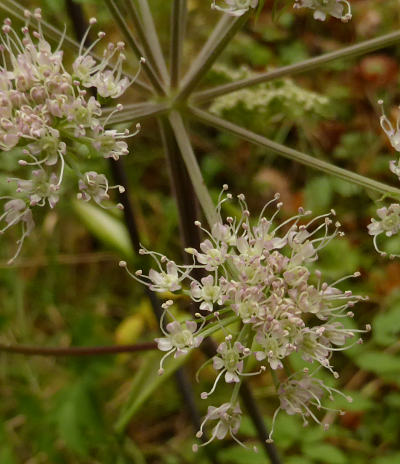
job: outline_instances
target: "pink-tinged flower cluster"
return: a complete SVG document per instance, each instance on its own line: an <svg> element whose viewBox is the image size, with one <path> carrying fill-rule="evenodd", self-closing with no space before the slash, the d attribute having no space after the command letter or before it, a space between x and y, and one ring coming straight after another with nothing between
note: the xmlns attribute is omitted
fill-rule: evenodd
<svg viewBox="0 0 400 464"><path fill-rule="evenodd" d="M349 1L345 0L295 0L294 8L309 8L314 10L313 16L315 20L326 21L327 16L331 16L335 18L339 19L343 22L347 22L352 19L351 8Z"/></svg>
<svg viewBox="0 0 400 464"><path fill-rule="evenodd" d="M232 198L225 185L217 206L218 221L208 232L199 222L195 223L207 237L200 245L199 249L185 248L193 259L193 264L180 266L160 254L143 249L142 254L150 254L157 263L158 270L152 270L146 277L140 270L131 276L157 292L183 292L199 305L196 321L190 320L190 327L173 321L165 337L158 340L159 348L169 354L182 350L187 351L198 346L202 338L218 330L225 331L225 339L219 345L212 362L215 373L215 380L209 392L203 392L200 398L205 399L214 393L220 381L239 386L244 376L261 374L268 368L276 376L285 378L292 354L297 353L317 370L323 368L337 378L331 359L334 352L345 350L362 340L347 343L358 333L370 330L369 326L364 330L351 330L346 328L342 321L353 316L352 307L363 298L339 287L346 279L359 276L359 272L330 283L324 281L320 272L313 270L321 249L342 233L334 212L309 219L311 212L300 209L298 214L278 224L277 217L282 206L278 194L265 206L257 220L252 220L243 194L237 196L241 211L240 217L228 217L223 221L221 210L224 203ZM282 410L316 418L309 410L329 389L311 376L308 371L296 374L296 380L284 379L277 390ZM254 372L247 371L246 364L251 357L260 363ZM235 430L236 426L228 427L228 413L223 430ZM237 388L229 404L235 409ZM171 309L166 305L164 315L173 318ZM192 270L204 275L198 280L192 276ZM274 209L271 215L264 217L268 207ZM305 394L307 381L310 385L309 394ZM214 429L212 436L218 438L220 434Z"/></svg>
<svg viewBox="0 0 400 464"><path fill-rule="evenodd" d="M108 44L101 62L96 62L90 54L91 50L106 34L100 32L96 41L86 51L83 45L90 28L97 22L93 17L90 21L90 25L80 47L79 54L69 71L63 65L62 40L55 49L46 41L41 30L41 10L37 9L32 13L25 11L26 23L19 34L14 30L10 19L5 18L0 39L0 50L2 57L0 68L0 149L5 152L19 153L19 165L25 173L25 178L9 178L16 186L16 197L2 197L6 201L2 218L6 224L1 233L12 225L22 224L22 235L18 243L18 252L24 239L34 227L31 208L48 204L52 209L58 201L66 165L73 167L72 171L78 176L80 193L77 197L87 200L92 197L98 204L108 199L108 183L104 175L93 172L81 173L76 162L79 158L100 157L117 159L128 153L127 138L135 134L106 129L109 118L102 120L102 103L120 96L132 82L122 75L123 51L124 43ZM122 110L122 105L117 105L113 112ZM112 59L116 62L110 70L109 67ZM32 31L32 23L37 27Z"/></svg>
<svg viewBox="0 0 400 464"><path fill-rule="evenodd" d="M400 230L400 204L394 203L387 207L382 207L377 210L378 219L372 218L371 222L368 226L368 231L371 236L373 236L373 243L376 251L384 257L388 254L380 248L378 244L378 238L381 234L387 237L391 237L398 234ZM380 125L387 136L392 147L398 152L400 152L400 115L397 119L395 127L386 115L383 106L383 100L379 100L378 103L382 109L382 114L380 118ZM390 161L389 165L390 171L400 179L400 159ZM390 258L399 257L400 253L395 254L389 254Z"/></svg>
<svg viewBox="0 0 400 464"><path fill-rule="evenodd" d="M232 16L241 16L246 13L249 9L253 9L257 7L258 3L258 0L212 0L211 8L219 11L223 12Z"/></svg>

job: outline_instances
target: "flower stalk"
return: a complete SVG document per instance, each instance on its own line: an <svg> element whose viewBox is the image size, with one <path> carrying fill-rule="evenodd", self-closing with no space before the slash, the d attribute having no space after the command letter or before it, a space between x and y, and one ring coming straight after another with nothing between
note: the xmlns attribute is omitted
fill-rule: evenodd
<svg viewBox="0 0 400 464"><path fill-rule="evenodd" d="M400 32L394 32L372 39L347 47L299 62L285 66L234 82L225 84L201 91L193 93L192 98L193 102L202 103L223 95L248 87L286 76L291 76L316 69L323 65L339 59L350 59L387 47L394 45L400 41Z"/></svg>
<svg viewBox="0 0 400 464"><path fill-rule="evenodd" d="M400 189L391 186L336 166L332 164L318 159L294 149L287 147L223 119L215 116L207 112L194 107L190 106L190 112L195 118L212 127L222 129L240 137L241 138L271 151L279 155L295 161L302 164L342 179L365 188L388 196L394 199L400 199Z"/></svg>

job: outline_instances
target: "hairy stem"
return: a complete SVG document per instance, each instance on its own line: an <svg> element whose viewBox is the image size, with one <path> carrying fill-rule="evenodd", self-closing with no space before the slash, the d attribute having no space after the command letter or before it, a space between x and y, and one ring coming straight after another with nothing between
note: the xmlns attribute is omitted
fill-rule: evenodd
<svg viewBox="0 0 400 464"><path fill-rule="evenodd" d="M328 53L290 65L278 68L271 71L259 74L258 75L222 85L202 91L197 92L193 94L193 100L197 103L204 102L222 95L251 86L276 79L281 77L293 75L312 70L332 61L343 58L352 58L396 44L400 41L400 32L393 32L374 39L368 40L352 46L342 48L336 51Z"/></svg>
<svg viewBox="0 0 400 464"><path fill-rule="evenodd" d="M352 172L329 163L318 159L294 149L287 147L239 126L197 108L190 107L190 112L195 118L212 127L224 130L238 136L243 139L262 147L269 149L273 152L302 164L358 185L370 190L384 194L396 200L400 200L400 189L391 186Z"/></svg>

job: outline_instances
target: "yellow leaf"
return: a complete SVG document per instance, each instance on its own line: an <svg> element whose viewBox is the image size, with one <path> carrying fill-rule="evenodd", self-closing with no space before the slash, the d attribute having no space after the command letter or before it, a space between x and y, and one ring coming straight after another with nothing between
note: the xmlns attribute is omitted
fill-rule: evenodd
<svg viewBox="0 0 400 464"><path fill-rule="evenodd" d="M130 344L135 342L139 338L143 331L145 324L145 319L143 314L140 313L129 316L124 320L120 323L115 332L115 338L117 344Z"/></svg>

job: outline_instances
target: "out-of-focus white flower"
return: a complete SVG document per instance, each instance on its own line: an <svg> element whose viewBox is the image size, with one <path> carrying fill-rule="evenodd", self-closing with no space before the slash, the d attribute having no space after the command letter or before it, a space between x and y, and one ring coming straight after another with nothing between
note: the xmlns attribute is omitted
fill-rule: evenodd
<svg viewBox="0 0 400 464"><path fill-rule="evenodd" d="M211 8L228 14L232 16L240 16L244 14L251 8L256 8L258 4L258 0L212 0ZM218 4L223 2L222 7Z"/></svg>
<svg viewBox="0 0 400 464"><path fill-rule="evenodd" d="M294 8L309 8L314 10L314 19L324 21L328 15L332 16L344 22L348 22L352 18L351 9L350 3L346 0L295 0Z"/></svg>

